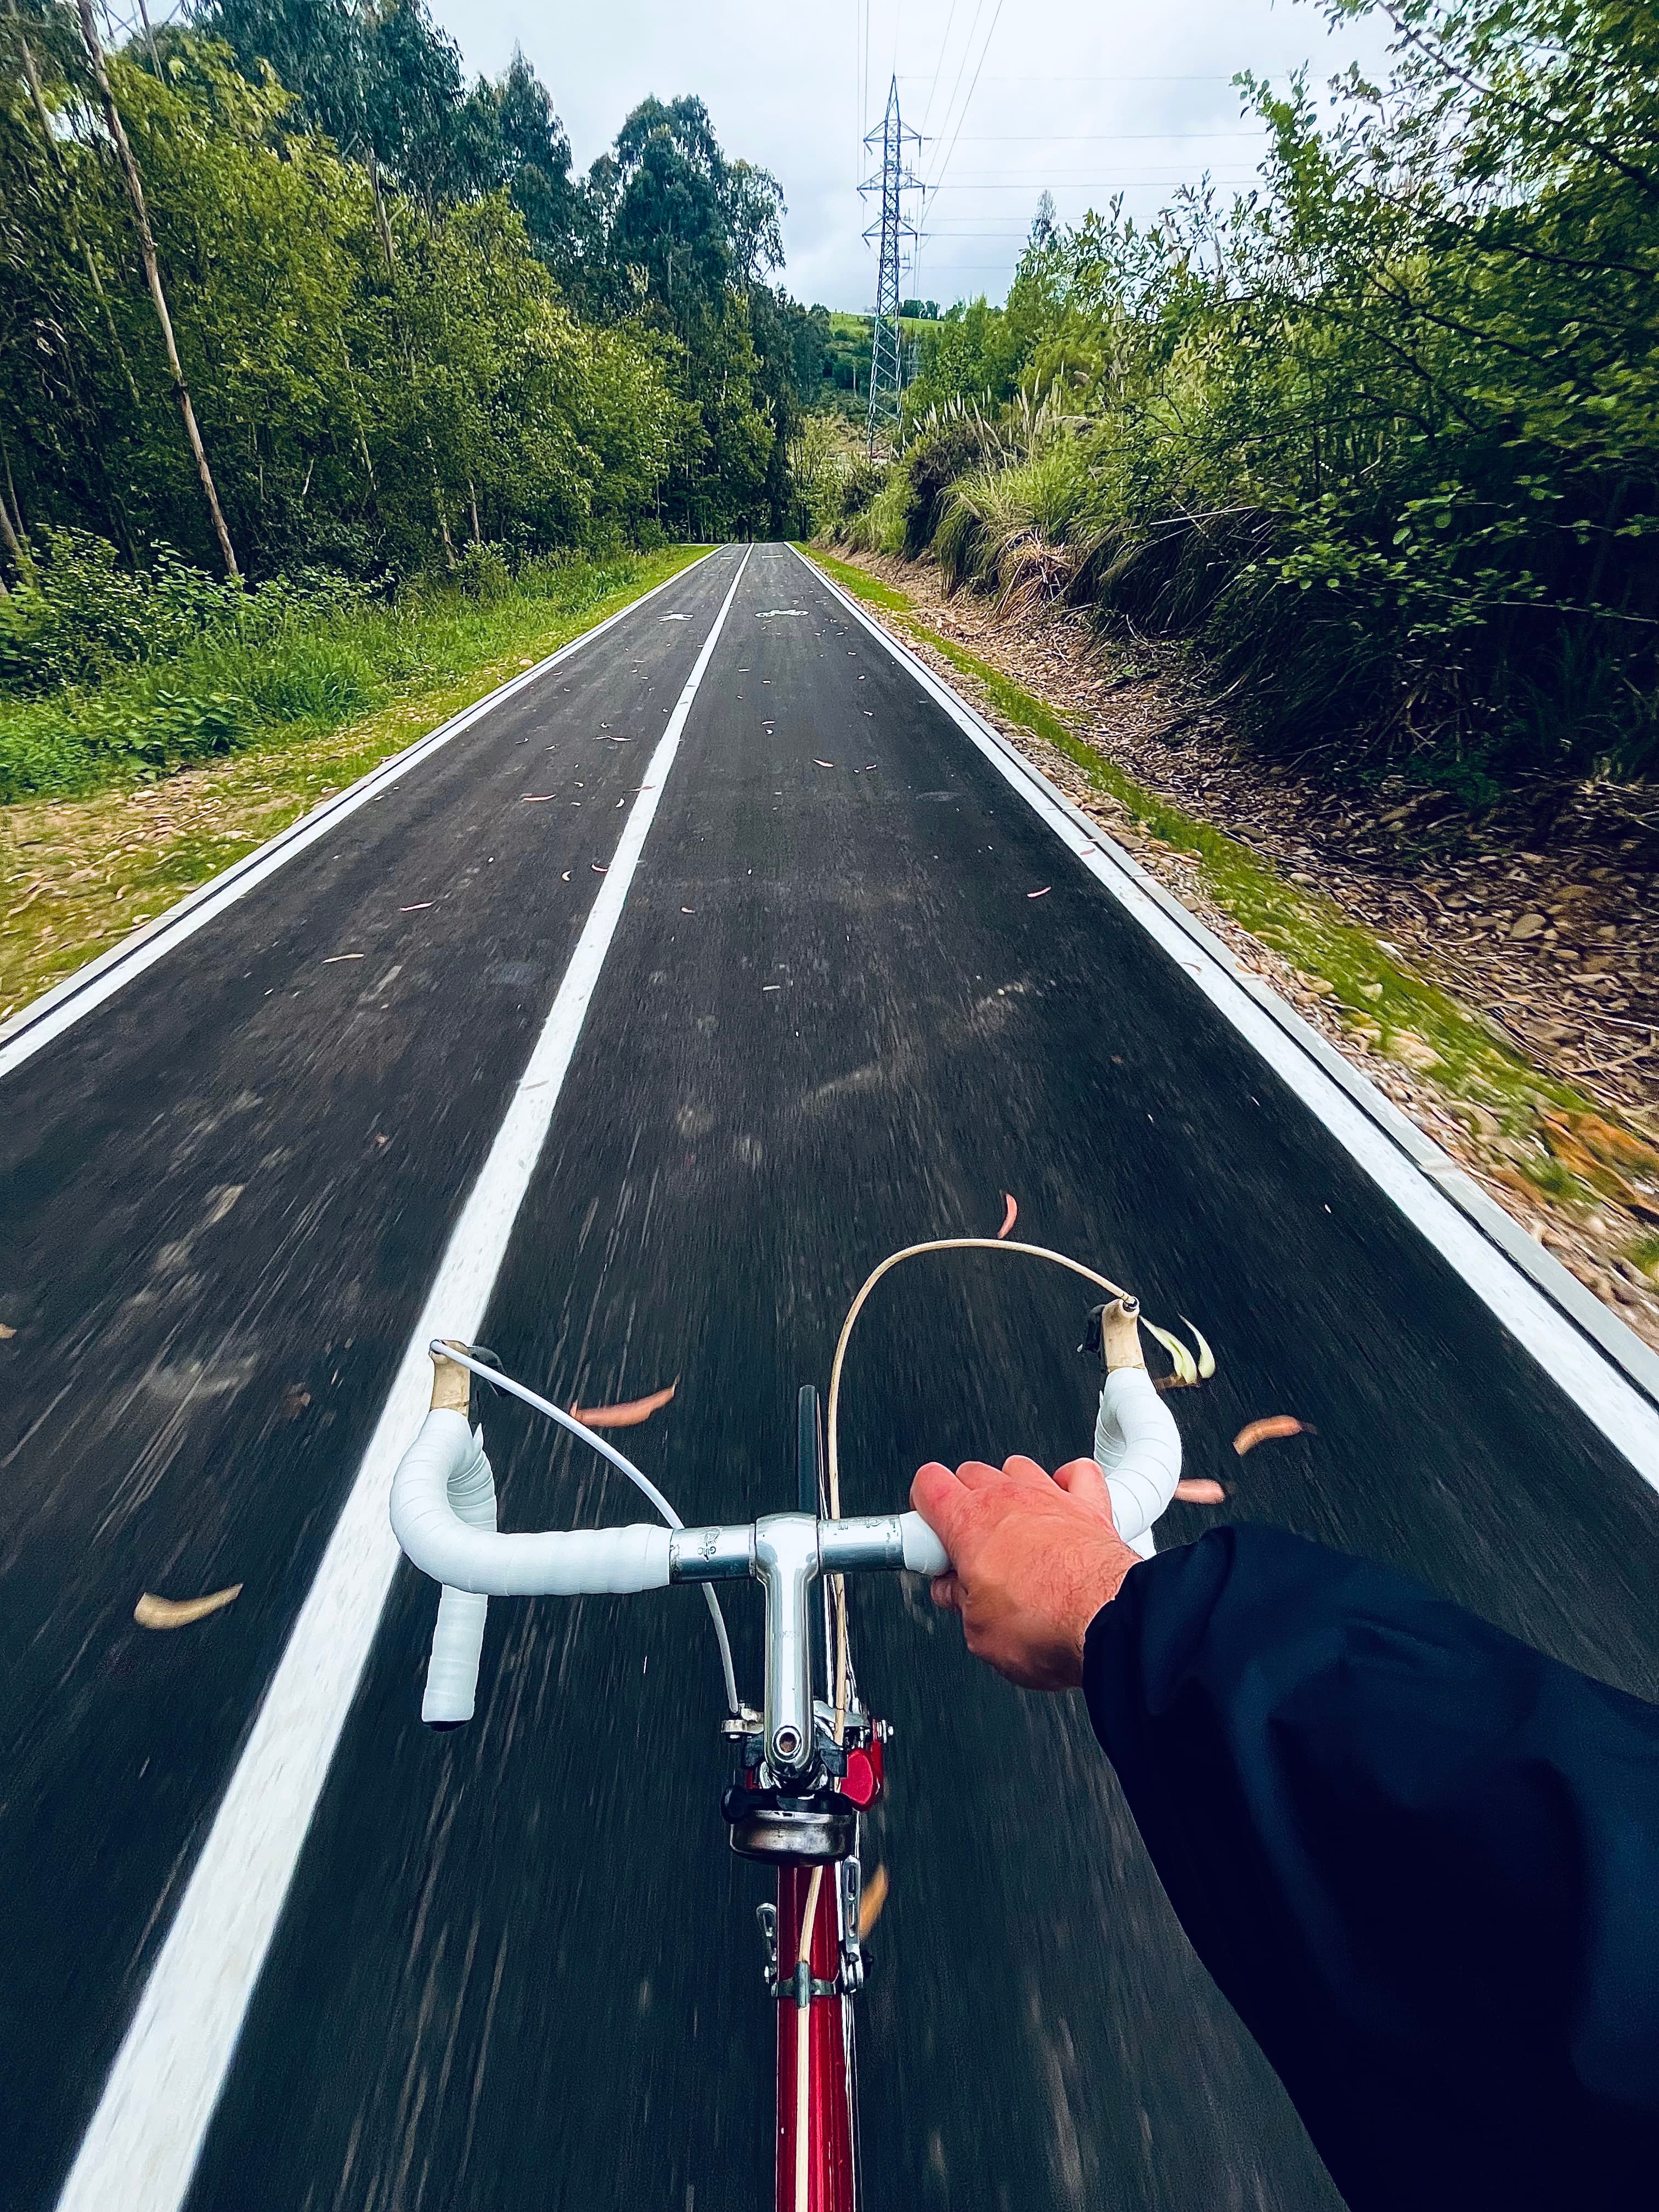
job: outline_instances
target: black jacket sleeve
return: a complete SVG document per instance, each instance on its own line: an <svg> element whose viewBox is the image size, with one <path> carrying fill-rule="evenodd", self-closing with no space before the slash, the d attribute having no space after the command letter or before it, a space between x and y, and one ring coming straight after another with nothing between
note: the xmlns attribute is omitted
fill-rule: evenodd
<svg viewBox="0 0 1659 2212"><path fill-rule="evenodd" d="M1279 2073L1352 2212L1575 2211L1659 2203L1659 1711L1552 1661L1392 1572L1268 1529L1232 1527L1135 1568L1089 1628L1084 1667L1088 1709L1188 1938Z"/></svg>

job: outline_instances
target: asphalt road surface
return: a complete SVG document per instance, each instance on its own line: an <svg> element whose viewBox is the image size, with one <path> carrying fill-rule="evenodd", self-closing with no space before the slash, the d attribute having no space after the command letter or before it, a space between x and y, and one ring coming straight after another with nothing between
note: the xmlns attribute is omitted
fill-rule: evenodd
<svg viewBox="0 0 1659 2212"><path fill-rule="evenodd" d="M734 1520L790 1503L795 1386L824 1377L845 1304L874 1261L921 1236L994 1232L1013 1192L1022 1234L1086 1257L1208 1334L1219 1372L1174 1401L1192 1472L1237 1480L1231 1510L1389 1560L1548 1650L1644 1696L1659 1694L1652 1566L1659 1499L899 665L785 548L755 549L707 667L506 1255L483 1334L514 1373L569 1404L679 1390L633 1443L688 1520ZM552 1003L645 769L743 556L721 550L395 784L8 1076L0 1113L0 2194L16 2212L53 2205L386 1395L448 1235ZM493 1605L477 1719L436 1736L417 1717L434 1593L405 1565L393 1584L186 2200L195 2212L478 2212L508 2206L732 2212L769 2201L772 2018L752 1917L766 1880L726 1850L716 1657L699 1595ZM869 2206L1311 2210L1338 2202L1279 2087L1182 1942L1077 1701L1023 1696L975 1668L918 1586L881 1578L855 1588L860 1680L897 1731L872 1850L891 1879L859 2025ZM1086 1449L1095 1389L1077 1345L1082 1287L1031 1263L965 1255L915 1263L878 1292L848 1363L843 1448L851 1510L895 1507L921 1458ZM484 1413L508 1527L636 1517L619 1481L506 1400ZM140 1591L187 1596L237 1582L233 1606L173 1633L133 1625ZM1243 1420L1285 1411L1318 1432L1233 1458ZM732 1607L740 1669L754 1676L759 1596ZM1188 1539L1213 1517L1176 1508L1164 1540Z"/></svg>

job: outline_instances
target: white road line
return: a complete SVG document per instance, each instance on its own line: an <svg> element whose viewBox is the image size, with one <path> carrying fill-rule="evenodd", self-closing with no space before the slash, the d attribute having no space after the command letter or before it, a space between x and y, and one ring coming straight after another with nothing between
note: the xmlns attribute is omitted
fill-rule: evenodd
<svg viewBox="0 0 1659 2212"><path fill-rule="evenodd" d="M680 582L711 556L705 553L694 562L387 760L193 891L117 945L95 957L0 1024L0 1079L11 1072L256 886L434 753L665 590Z"/></svg>
<svg viewBox="0 0 1659 2212"><path fill-rule="evenodd" d="M430 1398L430 1367L424 1346L435 1334L473 1338L478 1331L686 722L746 566L746 551L652 761L556 1000L479 1176L464 1206L350 1492L150 1976L59 2200L59 2212L175 2212L183 2202L398 1562L387 1516L392 1474Z"/></svg>
<svg viewBox="0 0 1659 2212"><path fill-rule="evenodd" d="M1517 1254L1525 1236L1486 1200L1451 1160L1360 1075L1334 1053L1267 984L1242 968L1231 953L930 669L895 639L803 554L799 556L821 585L906 668L963 729L980 752L1127 913L1191 976L1221 1015L1243 1036L1592 1423L1656 1490L1659 1490L1659 1409L1644 1382L1659 1370L1651 1352L1544 1252Z"/></svg>

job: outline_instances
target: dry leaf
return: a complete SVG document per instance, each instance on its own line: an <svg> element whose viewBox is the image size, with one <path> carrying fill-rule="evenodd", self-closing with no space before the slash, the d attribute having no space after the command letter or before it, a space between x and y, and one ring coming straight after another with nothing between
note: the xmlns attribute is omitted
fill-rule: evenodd
<svg viewBox="0 0 1659 2212"><path fill-rule="evenodd" d="M1053 886L1045 886L1039 890L1027 894L1028 899L1036 899L1047 895Z"/></svg>
<svg viewBox="0 0 1659 2212"><path fill-rule="evenodd" d="M637 1400L605 1407L584 1409L574 1405L569 1408L573 1417L591 1428L602 1429L627 1427L640 1425L673 1399L678 1387L678 1379L665 1389Z"/></svg>
<svg viewBox="0 0 1659 2212"><path fill-rule="evenodd" d="M9 1325L0 1324L0 1340L9 1340L15 1337L16 1333L15 1329Z"/></svg>
<svg viewBox="0 0 1659 2212"><path fill-rule="evenodd" d="M426 910L434 902L423 902L411 905L401 907L397 910L402 913Z"/></svg>
<svg viewBox="0 0 1659 2212"><path fill-rule="evenodd" d="M189 1625L228 1606L239 1596L243 1585L239 1583L190 1601L173 1601L144 1592L135 1605L133 1618L138 1626L155 1630L173 1629Z"/></svg>
<svg viewBox="0 0 1659 2212"><path fill-rule="evenodd" d="M826 769L831 768L836 764L832 762L815 758L812 763Z"/></svg>
<svg viewBox="0 0 1659 2212"><path fill-rule="evenodd" d="M591 864L594 872L602 873L608 872L608 866L599 863L596 861Z"/></svg>
<svg viewBox="0 0 1659 2212"><path fill-rule="evenodd" d="M1659 1206L1612 1166L1595 1156L1565 1124L1547 1115L1540 1116L1547 1148L1559 1162L1589 1186L1642 1218L1659 1219Z"/></svg>
<svg viewBox="0 0 1659 2212"><path fill-rule="evenodd" d="M1291 1437L1305 1433L1316 1433L1310 1425L1291 1416L1274 1416L1260 1419L1246 1425L1233 1439L1233 1449L1242 1456L1262 1441Z"/></svg>
<svg viewBox="0 0 1659 2212"><path fill-rule="evenodd" d="M526 794L522 796L521 803L532 804L545 803L556 798L557 794L548 793L544 794Z"/></svg>
<svg viewBox="0 0 1659 2212"><path fill-rule="evenodd" d="M367 957L360 953L336 956L330 956L325 958L322 964L336 964L341 962L360 960Z"/></svg>
<svg viewBox="0 0 1659 2212"><path fill-rule="evenodd" d="M1002 1224L996 1235L999 1240L1006 1237L1014 1227L1018 1218L1018 1204L1012 1194L1005 1194L1006 1210Z"/></svg>
<svg viewBox="0 0 1659 2212"><path fill-rule="evenodd" d="M1605 1161L1643 1172L1659 1173L1659 1152L1652 1145L1593 1113L1581 1113L1569 1117L1568 1125L1592 1153Z"/></svg>
<svg viewBox="0 0 1659 2212"><path fill-rule="evenodd" d="M1199 1347L1197 1373L1200 1380L1211 1379L1216 1372L1216 1361L1212 1352L1205 1337L1188 1316L1182 1315L1182 1321L1189 1329Z"/></svg>
<svg viewBox="0 0 1659 2212"><path fill-rule="evenodd" d="M1175 1372L1163 1387L1194 1387L1199 1380L1199 1372L1191 1352L1182 1340L1172 1334L1146 1320L1143 1315L1142 1325L1168 1352L1174 1364Z"/></svg>
<svg viewBox="0 0 1659 2212"><path fill-rule="evenodd" d="M1206 1479L1183 1479L1177 1481L1174 1494L1176 1501L1195 1504L1218 1505L1224 1504L1227 1493L1223 1485L1217 1481Z"/></svg>
<svg viewBox="0 0 1659 2212"><path fill-rule="evenodd" d="M888 1896L890 1885L884 1864L878 1863L864 1886L860 1899L858 1916L858 1933L860 1942L866 1941L878 1923Z"/></svg>

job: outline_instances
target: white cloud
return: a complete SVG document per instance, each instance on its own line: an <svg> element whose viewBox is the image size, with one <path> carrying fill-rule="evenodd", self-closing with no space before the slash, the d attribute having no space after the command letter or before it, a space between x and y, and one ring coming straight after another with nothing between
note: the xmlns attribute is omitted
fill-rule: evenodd
<svg viewBox="0 0 1659 2212"><path fill-rule="evenodd" d="M1039 196L1048 187L1068 221L1122 190L1132 212L1151 215L1177 185L1208 173L1227 185L1249 182L1262 138L1229 81L1241 69L1282 80L1305 62L1317 87L1352 57L1378 67L1383 33L1369 20L1331 40L1316 8L1264 0L1178 0L1155 9L1110 0L868 0L868 121L877 121L895 68L907 120L927 125L921 170L940 176L918 276L904 288L941 301L1004 290ZM433 0L435 16L458 41L471 70L498 74L518 43L550 89L581 169L606 147L629 109L648 94L698 94L708 106L723 147L775 171L788 198L787 283L798 298L852 309L868 307L875 259L860 236L869 217L854 189L862 171L864 0L818 9L763 7L750 0L617 0L552 11L510 0Z"/></svg>

